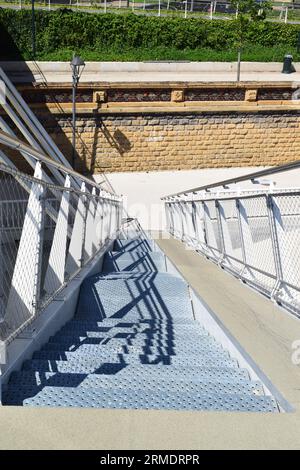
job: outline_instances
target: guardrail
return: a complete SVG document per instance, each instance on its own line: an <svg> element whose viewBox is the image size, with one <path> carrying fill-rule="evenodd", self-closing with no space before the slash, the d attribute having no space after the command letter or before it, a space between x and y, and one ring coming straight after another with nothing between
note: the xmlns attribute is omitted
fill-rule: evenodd
<svg viewBox="0 0 300 470"><path fill-rule="evenodd" d="M295 163L254 173L242 177L236 178L178 193L164 198L167 220L167 229L171 234L216 263L221 267L252 287L261 292L300 318L300 188L276 189L271 186L267 189L249 190L233 190L230 185L247 181L258 182L257 178L293 169L300 168L300 161Z"/></svg>
<svg viewBox="0 0 300 470"><path fill-rule="evenodd" d="M6 345L34 320L68 283L75 276L94 258L110 240L116 236L121 226L123 205L122 198L111 192L104 190L102 186L105 180L98 184L90 178L76 172L48 134L1 68L0 79L3 91L0 103L0 269L0 347L2 342ZM19 168L20 164L27 169L28 174L23 173ZM16 134L16 127L19 133L26 141L20 140Z"/></svg>
<svg viewBox="0 0 300 470"><path fill-rule="evenodd" d="M60 165L60 173L65 175L65 186L47 182L45 176L49 170L49 166L37 159L34 176L27 175L0 163L0 179L1 185L0 198L0 340L7 344L35 319L46 306L89 261L94 258L109 239L114 237L121 226L122 210L122 201L120 197L103 191L93 182L76 173L76 181L81 183L80 190L73 184L69 174L75 172Z"/></svg>

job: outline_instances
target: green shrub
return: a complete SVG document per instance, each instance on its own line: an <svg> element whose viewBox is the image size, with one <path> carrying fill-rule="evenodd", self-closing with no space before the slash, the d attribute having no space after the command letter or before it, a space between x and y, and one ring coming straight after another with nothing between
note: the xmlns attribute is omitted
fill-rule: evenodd
<svg viewBox="0 0 300 470"><path fill-rule="evenodd" d="M84 50L95 52L113 50L124 50L143 49L148 52L152 49L163 48L169 48L175 50L198 50L202 49L218 51L228 51L235 48L237 36L237 22L233 20L227 21L217 20L213 21L195 18L184 19L177 17L150 17L131 14L92 14L61 9L54 11L36 11L36 27L37 57L43 57L65 49L77 51ZM30 59L31 49L31 11L19 11L0 9L0 36L1 46L0 59L17 59L17 51L26 59ZM300 25L285 24L253 21L249 25L245 34L246 45L258 47L278 47L283 46L288 49L295 47L300 29Z"/></svg>

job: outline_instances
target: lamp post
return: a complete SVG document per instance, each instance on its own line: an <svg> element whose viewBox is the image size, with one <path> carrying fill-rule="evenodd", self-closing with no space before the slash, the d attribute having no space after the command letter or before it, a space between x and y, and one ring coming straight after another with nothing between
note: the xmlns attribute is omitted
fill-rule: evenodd
<svg viewBox="0 0 300 470"><path fill-rule="evenodd" d="M35 0L31 0L31 25L32 43L32 51L33 59L35 59L36 53L36 37L35 18Z"/></svg>
<svg viewBox="0 0 300 470"><path fill-rule="evenodd" d="M76 150L76 92L79 81L86 63L78 56L74 55L72 60L70 64L72 71L72 166L75 170Z"/></svg>

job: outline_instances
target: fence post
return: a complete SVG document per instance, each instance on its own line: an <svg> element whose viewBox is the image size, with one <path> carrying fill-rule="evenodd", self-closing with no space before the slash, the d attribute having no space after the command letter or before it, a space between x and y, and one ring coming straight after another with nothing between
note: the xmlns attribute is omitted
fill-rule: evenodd
<svg viewBox="0 0 300 470"><path fill-rule="evenodd" d="M210 20L214 19L213 18L213 1L211 1L210 8Z"/></svg>
<svg viewBox="0 0 300 470"><path fill-rule="evenodd" d="M276 299L276 295L283 281L283 274L279 247L277 229L276 230L275 214L273 196L270 194L266 194L266 202L268 213L269 224L270 228L270 232L272 244L274 260L276 273L276 277L277 279L274 287L271 293L271 299Z"/></svg>

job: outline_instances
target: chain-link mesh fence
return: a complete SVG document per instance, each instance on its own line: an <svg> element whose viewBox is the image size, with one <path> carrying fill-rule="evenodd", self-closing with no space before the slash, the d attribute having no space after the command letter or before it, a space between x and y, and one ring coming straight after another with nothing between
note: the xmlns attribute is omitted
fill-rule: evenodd
<svg viewBox="0 0 300 470"><path fill-rule="evenodd" d="M53 298L80 269L88 263L103 246L107 240L115 236L120 227L122 204L121 200L113 195L96 194L96 190L79 191L66 183L65 187L49 184L43 181L41 172L40 179L29 176L2 165L0 169L0 341L9 342L38 315Z"/></svg>

